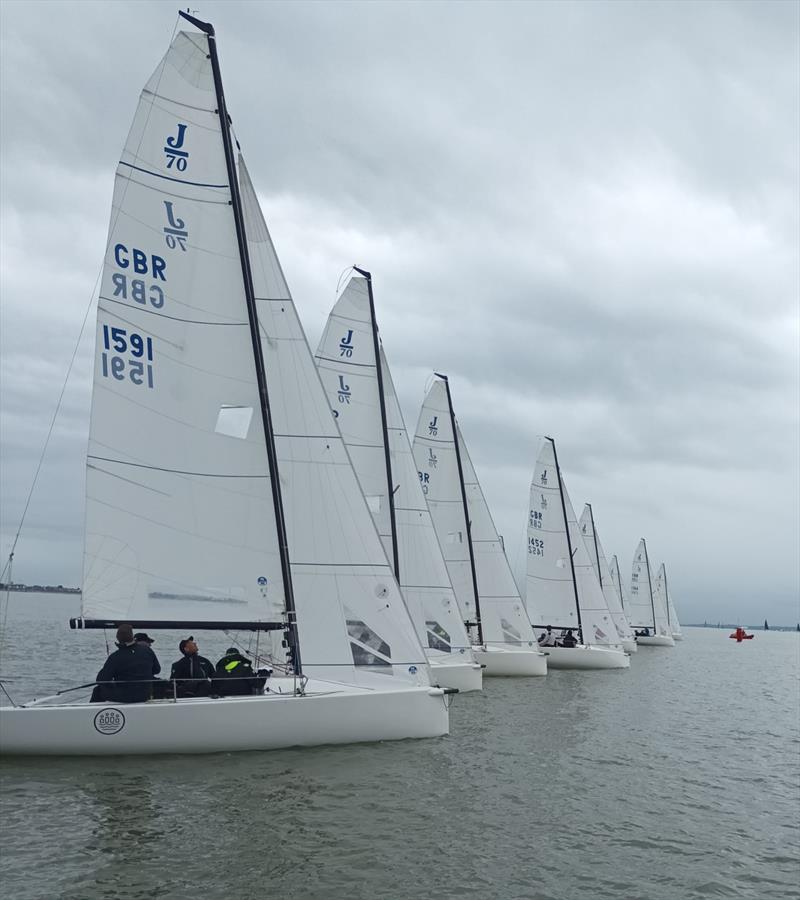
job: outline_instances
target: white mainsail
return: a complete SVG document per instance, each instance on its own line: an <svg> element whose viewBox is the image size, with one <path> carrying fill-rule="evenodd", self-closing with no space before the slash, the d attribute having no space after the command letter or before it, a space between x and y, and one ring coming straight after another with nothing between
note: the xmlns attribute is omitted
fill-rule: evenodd
<svg viewBox="0 0 800 900"><path fill-rule="evenodd" d="M625 614L619 594L613 583L607 559L598 533L591 504L586 503L579 521L579 526L597 578L602 588L605 599L618 633L621 640L633 642L635 637Z"/></svg>
<svg viewBox="0 0 800 900"><path fill-rule="evenodd" d="M113 205L98 307L95 369L87 469L82 616L90 619L208 623L280 620L285 604L271 487L250 331L215 92L205 35L181 31L143 90L116 175Z"/></svg>
<svg viewBox="0 0 800 900"><path fill-rule="evenodd" d="M246 168L240 160L240 183L268 382L282 387L272 400L272 413L289 544L303 671L322 677L359 681L374 674L388 674L417 683L428 683L427 661L363 495L327 397L279 263Z"/></svg>
<svg viewBox="0 0 800 900"><path fill-rule="evenodd" d="M625 614L630 627L632 627L628 610L631 604L631 600L629 590L626 582L621 578L618 560L616 554L611 557L610 572L613 585L619 598L620 604Z"/></svg>
<svg viewBox="0 0 800 900"><path fill-rule="evenodd" d="M471 568L470 535L473 550L482 636L486 644L522 650L537 647L534 634L460 430L454 436L445 382L437 377L429 390L420 413L413 444L413 451L418 473L453 587L463 614L471 622L477 621L478 614ZM461 459L464 491L466 495L470 524L466 523L455 443L456 436Z"/></svg>
<svg viewBox="0 0 800 900"><path fill-rule="evenodd" d="M629 621L634 629L647 628L652 630L652 634L667 637L671 637L666 610L655 594L645 539L641 538L632 565L631 600L629 614Z"/></svg>
<svg viewBox="0 0 800 900"><path fill-rule="evenodd" d="M536 628L581 628L582 644L615 647L620 647L620 639L594 569L565 484L556 461L554 441L545 437L539 451L530 490L527 557L527 607L530 618Z"/></svg>
<svg viewBox="0 0 800 900"><path fill-rule="evenodd" d="M317 365L332 408L390 562L394 554L385 453L371 311L366 277L352 277L331 311L316 354ZM470 644L422 490L407 433L383 348L379 348L393 488L394 526L396 536L400 586L420 640L431 658L473 661Z"/></svg>

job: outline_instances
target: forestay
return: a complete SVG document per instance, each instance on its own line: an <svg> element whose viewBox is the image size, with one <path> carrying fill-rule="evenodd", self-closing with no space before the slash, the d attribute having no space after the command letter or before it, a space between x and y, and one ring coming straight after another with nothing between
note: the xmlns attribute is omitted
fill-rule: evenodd
<svg viewBox="0 0 800 900"><path fill-rule="evenodd" d="M285 514L304 673L367 684L376 673L423 684L429 683L426 658L405 606L331 410L245 166L240 161L240 182L268 381L281 387L272 400L272 413Z"/></svg>
<svg viewBox="0 0 800 900"><path fill-rule="evenodd" d="M428 504L442 553L463 614L472 622L477 616L470 560L470 531L474 558L483 637L484 643L523 649L536 645L536 640L462 435L459 427L454 437L445 382L436 378L427 394L418 421L413 446L413 452L422 489ZM458 441L470 526L466 522L454 440L456 436Z"/></svg>
<svg viewBox="0 0 800 900"><path fill-rule="evenodd" d="M82 614L87 619L187 622L258 622L283 618L284 596L272 495L248 315L208 45L205 34L179 32L143 91L116 175L113 205L98 307L93 399L87 464L85 542Z"/></svg>
<svg viewBox="0 0 800 900"><path fill-rule="evenodd" d="M587 503L584 507L579 523L580 530L582 535L597 578L602 588L606 603L621 640L634 641L634 635L626 616L618 591L613 582L607 559L596 526L591 505Z"/></svg>
<svg viewBox="0 0 800 900"><path fill-rule="evenodd" d="M583 643L604 646L619 646L619 637L582 536L567 489L558 469L553 440L544 438L538 455L531 484L528 521L527 570L527 603L528 613L535 627L581 628Z"/></svg>
<svg viewBox="0 0 800 900"><path fill-rule="evenodd" d="M370 304L366 278L352 277L330 314L317 351L317 365L332 408L389 559L393 558L393 540L389 507L388 485ZM419 637L429 656L449 658L452 653L472 659L469 642L420 484L409 440L385 355L381 346L380 353L386 420L394 495L394 514L401 589Z"/></svg>

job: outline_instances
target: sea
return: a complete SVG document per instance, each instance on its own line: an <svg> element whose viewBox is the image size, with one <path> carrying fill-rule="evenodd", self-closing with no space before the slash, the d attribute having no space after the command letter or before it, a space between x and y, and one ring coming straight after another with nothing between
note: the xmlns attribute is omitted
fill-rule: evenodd
<svg viewBox="0 0 800 900"><path fill-rule="evenodd" d="M800 634L768 632L740 645L728 638L728 630L688 628L675 648L639 648L628 671L554 672L539 679L486 679L484 692L454 697L449 736L438 739L203 756L6 759L0 761L0 889L9 900L123 898L333 900L688 900L692 898L798 898L800 894ZM103 632L70 632L67 619L78 612L79 596L18 593L9 595L0 668L4 685L16 702L92 680L107 654ZM154 646L165 668L178 657L179 634L157 633ZM214 661L231 642L224 634L196 633L202 652Z"/></svg>

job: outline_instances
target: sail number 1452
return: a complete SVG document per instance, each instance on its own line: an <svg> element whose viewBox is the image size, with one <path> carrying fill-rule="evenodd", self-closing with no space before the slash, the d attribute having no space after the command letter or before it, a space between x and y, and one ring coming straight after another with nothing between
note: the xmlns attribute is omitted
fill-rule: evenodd
<svg viewBox="0 0 800 900"><path fill-rule="evenodd" d="M153 389L153 350L152 339L122 328L103 325L103 341L104 351L101 355L101 368L103 377L112 377L119 381L129 380L136 385L145 385L149 388Z"/></svg>

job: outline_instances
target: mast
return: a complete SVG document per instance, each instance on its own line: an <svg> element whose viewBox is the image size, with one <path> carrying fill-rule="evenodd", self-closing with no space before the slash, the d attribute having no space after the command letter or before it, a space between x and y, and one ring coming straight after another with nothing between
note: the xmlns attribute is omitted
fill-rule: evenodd
<svg viewBox="0 0 800 900"><path fill-rule="evenodd" d="M288 654L295 674L302 675L302 670L286 526L280 484L277 456L263 353L261 343L255 294L234 153L229 126L230 120L224 94L218 57L214 27L180 10L178 14L207 35L227 171L231 192L231 204L235 225L252 342L256 375L269 468L287 617L287 632Z"/></svg>
<svg viewBox="0 0 800 900"><path fill-rule="evenodd" d="M394 574L399 583L400 578L399 559L393 481L384 389L383 375L380 354L380 344L375 313L371 273L356 266L352 268L365 278L367 283L373 344L376 368L386 473L392 546L392 559Z"/></svg>
<svg viewBox="0 0 800 900"><path fill-rule="evenodd" d="M468 502L465 489L462 464L457 432L456 422L453 408L448 376L438 373L433 374L442 379L445 384L457 463L457 468L462 500L468 546L471 574L475 603L475 622L465 622L468 628L473 625L477 626L479 644L484 645L483 633L480 610L480 602L474 554L471 535L471 523L469 513Z"/></svg>
<svg viewBox="0 0 800 900"><path fill-rule="evenodd" d="M667 573L665 565L662 564L664 573L664 588L666 603L667 621L671 631L670 606L668 587Z"/></svg>
<svg viewBox="0 0 800 900"><path fill-rule="evenodd" d="M565 529L575 600L578 622L579 642L583 644L583 638L581 614L577 583L574 566L574 561L569 532L569 525L567 517L565 501L560 470L554 438L546 437L552 444L559 487L560 497Z"/></svg>
<svg viewBox="0 0 800 900"><path fill-rule="evenodd" d="M624 604L621 580L618 561L616 555L614 555L613 560L616 573L617 589L619 596L621 606L624 612Z"/></svg>
<svg viewBox="0 0 800 900"><path fill-rule="evenodd" d="M649 562L649 557L647 551L646 542L644 538L642 538L642 542L645 552L645 558L651 602L651 606L653 618L653 624L654 634L657 630L656 617L655 611L654 600Z"/></svg>
<svg viewBox="0 0 800 900"><path fill-rule="evenodd" d="M598 577L599 577L601 589L603 588L602 572L600 565L598 545L592 507L591 503L586 503L590 513L590 518L593 535L593 540L597 565Z"/></svg>

